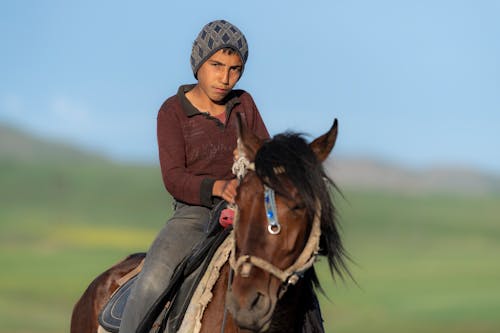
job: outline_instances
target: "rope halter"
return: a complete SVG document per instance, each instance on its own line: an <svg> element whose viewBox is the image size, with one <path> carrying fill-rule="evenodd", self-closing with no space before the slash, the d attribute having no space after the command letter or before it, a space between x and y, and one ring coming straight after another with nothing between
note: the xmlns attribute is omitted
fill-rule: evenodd
<svg viewBox="0 0 500 333"><path fill-rule="evenodd" d="M236 260L236 245L233 236L233 249L230 256L230 264L235 273L244 278L248 277L253 266L257 267L273 275L281 281L286 288L279 293L282 295L288 285L295 285L308 269L312 267L316 260L320 247L321 225L321 204L316 200L316 210L308 240L302 252L292 265L285 269L281 269L264 259L251 255L241 255ZM278 221L277 215L277 211L274 194L274 190L264 185L265 189L264 194L264 202L268 224L268 231L274 235L280 234L281 226ZM255 171L255 165L243 156L235 161L232 168L233 172L241 181L249 170ZM235 228L240 215L236 213L235 220ZM285 171L281 169L274 172L282 173Z"/></svg>
<svg viewBox="0 0 500 333"><path fill-rule="evenodd" d="M230 262L232 269L243 277L248 277L252 267L255 266L273 275L286 285L295 285L308 269L312 267L315 262L318 255L321 232L320 225L320 214L318 212L314 218L312 228L307 242L302 252L292 265L285 269L281 269L262 258L250 255L242 255L237 259L235 259L235 244L233 244L233 250L230 257ZM320 209L318 204L316 208Z"/></svg>
<svg viewBox="0 0 500 333"><path fill-rule="evenodd" d="M245 156L239 156L234 162L232 168L232 172L240 181L243 179L249 169L250 170L255 171L255 165L254 163L249 161Z"/></svg>

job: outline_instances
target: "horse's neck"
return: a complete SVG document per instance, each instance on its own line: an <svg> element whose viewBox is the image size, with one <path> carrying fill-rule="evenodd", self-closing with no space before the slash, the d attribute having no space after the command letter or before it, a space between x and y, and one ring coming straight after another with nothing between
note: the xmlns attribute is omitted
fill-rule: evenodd
<svg viewBox="0 0 500 333"><path fill-rule="evenodd" d="M310 299L309 291L306 284L303 281L295 286L291 286L289 289L279 301L276 307L269 333L282 332L298 333L302 332L303 319L306 311L305 305Z"/></svg>

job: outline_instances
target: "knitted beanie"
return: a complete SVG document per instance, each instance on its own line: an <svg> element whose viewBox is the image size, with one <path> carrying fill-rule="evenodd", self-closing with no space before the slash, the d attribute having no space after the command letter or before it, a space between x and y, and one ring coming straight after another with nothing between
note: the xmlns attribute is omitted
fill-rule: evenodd
<svg viewBox="0 0 500 333"><path fill-rule="evenodd" d="M245 37L241 31L235 26L224 20L216 20L205 25L197 37L193 44L191 59L191 65L195 78L197 78L197 73L202 64L215 53L219 50L228 47L234 49L240 57L242 61L242 65L241 74L248 57L248 45Z"/></svg>

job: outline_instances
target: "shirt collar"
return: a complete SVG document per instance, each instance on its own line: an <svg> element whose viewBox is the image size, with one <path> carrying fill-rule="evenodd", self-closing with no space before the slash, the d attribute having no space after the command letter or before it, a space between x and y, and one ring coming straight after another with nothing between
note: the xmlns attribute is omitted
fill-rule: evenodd
<svg viewBox="0 0 500 333"><path fill-rule="evenodd" d="M189 85L182 85L179 87L177 95L180 101L183 110L187 117L191 117L198 114L202 114L196 107L192 105L190 101L186 98L185 94L195 87L195 84L191 84ZM226 97L226 114L229 114L236 105L241 103L238 97L234 91L231 91Z"/></svg>

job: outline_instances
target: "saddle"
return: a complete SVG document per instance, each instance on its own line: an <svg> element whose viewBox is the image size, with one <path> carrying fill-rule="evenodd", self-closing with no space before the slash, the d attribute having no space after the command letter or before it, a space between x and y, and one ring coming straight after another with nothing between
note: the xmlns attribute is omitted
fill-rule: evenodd
<svg viewBox="0 0 500 333"><path fill-rule="evenodd" d="M207 227L207 237L196 246L192 254L184 259L177 267L167 288L159 297L150 311L143 320L137 331L143 333L162 332L177 332L182 323L184 316L192 297L210 262L217 250L231 232L232 227L222 228L218 222L220 212L226 207L224 201L212 210L210 221ZM104 307L99 316L98 320L103 329L111 333L118 333L124 309L132 287L137 278L137 274L118 288Z"/></svg>

